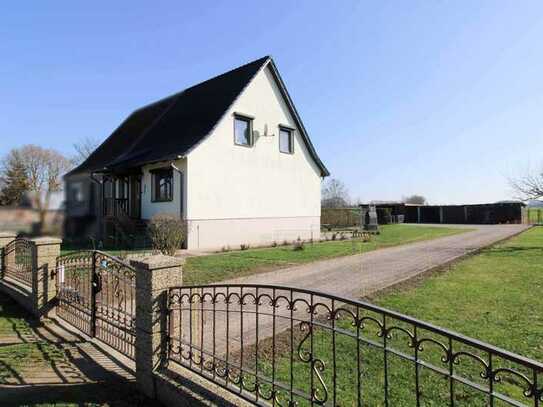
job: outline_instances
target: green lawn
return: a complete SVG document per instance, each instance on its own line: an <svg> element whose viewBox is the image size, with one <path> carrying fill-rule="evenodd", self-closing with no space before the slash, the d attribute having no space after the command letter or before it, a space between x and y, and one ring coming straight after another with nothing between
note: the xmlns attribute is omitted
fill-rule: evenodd
<svg viewBox="0 0 543 407"><path fill-rule="evenodd" d="M353 241L349 240L320 242L312 244L306 244L304 250L294 251L292 246L281 246L273 248L254 249L188 258L184 273L184 283L189 284L201 284L218 281L289 266L320 260L361 253L381 248L441 237L466 232L467 229L406 225L387 225L381 227L381 234L372 237L370 242Z"/></svg>
<svg viewBox="0 0 543 407"><path fill-rule="evenodd" d="M416 286L381 295L372 300L379 305L492 344L537 360L543 360L543 297L541 293L543 286L543 227L538 227L455 265L445 273L427 278ZM337 360L337 403L346 406L357 405L357 340L345 334L337 334L336 338ZM384 406L384 355L382 349L363 344L360 355L363 371L360 389L364 406ZM415 365L389 353L387 363L389 383L389 406L415 406ZM445 378L421 366L420 371L421 405L428 406L449 405L449 381ZM321 374L327 386L329 399L333 397L332 375L332 335L326 334L324 329L315 329L313 355L323 360L327 366ZM501 382L494 384L495 390L527 405L534 405L534 401L523 396L524 383L513 375L503 373ZM455 406L487 406L489 400L467 386L457 382L454 386ZM300 361L297 352L302 338L298 335L294 348L295 362L293 371L294 387L307 392L311 371L308 364ZM481 365L464 356L454 368L457 375L467 378L483 387L489 382L480 377ZM440 360L443 353L438 346L426 343L419 355L427 362L446 370L449 365ZM291 373L289 361L290 347L287 342L277 366L279 380L289 383ZM407 346L408 336L397 330L387 341L389 345L411 357L415 350ZM378 326L369 322L362 331L363 338L382 344L384 339L376 335ZM518 369L531 378L528 372L509 362L494 357L493 366ZM453 349L473 352L485 360L488 356L484 353L454 342ZM356 335L356 330L347 319L340 319L337 323L346 332ZM429 337L447 343L447 339L419 329L418 337ZM387 318L387 326L396 325L412 331L412 326ZM259 367L269 374L272 366L267 361ZM307 340L300 348L308 351L309 345ZM503 406L508 404L496 401L494 405ZM323 395L323 387L316 382L319 390ZM377 314L369 313L365 315L379 318ZM310 405L300 399L300 405ZM543 379L543 374L538 378L539 384Z"/></svg>

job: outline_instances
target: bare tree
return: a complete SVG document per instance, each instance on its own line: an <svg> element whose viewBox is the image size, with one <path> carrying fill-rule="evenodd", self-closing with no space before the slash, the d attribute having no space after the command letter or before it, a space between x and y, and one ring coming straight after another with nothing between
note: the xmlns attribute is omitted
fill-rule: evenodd
<svg viewBox="0 0 543 407"><path fill-rule="evenodd" d="M100 141L98 139L89 137L85 137L85 138L76 143L73 144L74 150L75 148L76 153L74 157L72 157L72 161L74 165L78 165L85 161L92 152L100 145Z"/></svg>
<svg viewBox="0 0 543 407"><path fill-rule="evenodd" d="M514 178L509 179L511 186L517 194L517 198L524 201L531 200L537 200L543 198L543 169L537 172L533 173L529 173L525 175Z"/></svg>
<svg viewBox="0 0 543 407"><path fill-rule="evenodd" d="M323 183L321 195L321 206L325 208L339 208L349 206L349 195L348 190L345 184L341 181L335 178L330 178Z"/></svg>
<svg viewBox="0 0 543 407"><path fill-rule="evenodd" d="M425 205L427 202L426 198L424 196L415 194L403 198L403 202L408 204L421 205Z"/></svg>
<svg viewBox="0 0 543 407"><path fill-rule="evenodd" d="M46 213L49 207L50 200L52 193L60 191L62 186L62 175L68 171L72 166L71 161L55 150L47 149L34 145L27 145L12 151L18 153L26 169L27 183L33 205L39 212L40 227L43 227Z"/></svg>

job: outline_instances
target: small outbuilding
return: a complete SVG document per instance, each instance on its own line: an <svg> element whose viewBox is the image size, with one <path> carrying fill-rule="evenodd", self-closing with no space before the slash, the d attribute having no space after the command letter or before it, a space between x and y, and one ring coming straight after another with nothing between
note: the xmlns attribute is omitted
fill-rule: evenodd
<svg viewBox="0 0 543 407"><path fill-rule="evenodd" d="M433 223L456 224L513 224L522 223L522 208L526 205L521 202L497 202L499 203L456 205L405 205L405 221L411 223Z"/></svg>

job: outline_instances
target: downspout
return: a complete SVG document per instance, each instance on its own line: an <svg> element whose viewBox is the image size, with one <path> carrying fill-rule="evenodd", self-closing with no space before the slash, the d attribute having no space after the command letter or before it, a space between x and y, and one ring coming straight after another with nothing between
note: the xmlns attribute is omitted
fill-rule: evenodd
<svg viewBox="0 0 543 407"><path fill-rule="evenodd" d="M184 210L183 200L184 196L183 191L184 184L183 186L183 173L172 161L170 164L171 168L179 173L180 177L180 187L179 189L180 193L179 198L180 196L180 211L179 216L180 214L180 219L183 219L183 208ZM182 156L178 156L178 158L182 158Z"/></svg>
<svg viewBox="0 0 543 407"><path fill-rule="evenodd" d="M171 168L179 173L180 181L179 193L180 203L180 208L179 213L181 221L182 220L184 219L183 214L184 216L184 205L183 201L184 197L184 182L183 173L173 162L170 163ZM186 227L186 231L187 235L185 237L185 249L188 245L187 239L188 237L188 228ZM184 158L182 156L178 156L178 159Z"/></svg>

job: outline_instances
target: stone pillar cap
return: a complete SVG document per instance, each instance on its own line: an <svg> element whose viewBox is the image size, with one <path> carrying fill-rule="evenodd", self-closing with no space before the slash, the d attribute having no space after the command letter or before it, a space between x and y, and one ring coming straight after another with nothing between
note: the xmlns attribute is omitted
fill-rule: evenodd
<svg viewBox="0 0 543 407"><path fill-rule="evenodd" d="M45 245L60 244L62 243L62 239L56 237L45 236L31 239L36 245Z"/></svg>
<svg viewBox="0 0 543 407"><path fill-rule="evenodd" d="M150 270L165 268L182 266L185 262L184 258L175 257L159 254L157 255L152 255L139 258L135 259L130 259L130 263L133 267Z"/></svg>

